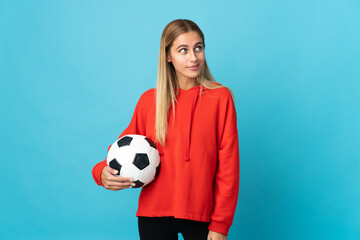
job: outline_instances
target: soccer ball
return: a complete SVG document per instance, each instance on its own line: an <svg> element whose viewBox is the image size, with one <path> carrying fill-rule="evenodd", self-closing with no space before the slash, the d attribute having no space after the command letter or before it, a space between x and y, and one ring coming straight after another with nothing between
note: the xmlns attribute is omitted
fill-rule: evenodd
<svg viewBox="0 0 360 240"><path fill-rule="evenodd" d="M147 185L154 180L157 176L159 172L160 168L160 156L156 146L152 140L144 136L140 135L133 134L129 134L122 137L117 140L111 146L108 152L107 157L107 164L112 168L118 170L118 175L122 177L130 177L134 179L134 183L137 184L132 188L137 188L142 187Z"/></svg>

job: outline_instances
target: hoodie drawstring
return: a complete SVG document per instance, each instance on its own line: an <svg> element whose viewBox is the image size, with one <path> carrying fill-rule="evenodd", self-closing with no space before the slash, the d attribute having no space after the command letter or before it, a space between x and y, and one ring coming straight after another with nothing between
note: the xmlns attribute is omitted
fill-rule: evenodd
<svg viewBox="0 0 360 240"><path fill-rule="evenodd" d="M185 161L189 161L190 160L189 156L190 152L190 143L191 131L191 127L192 125L194 112L198 98L199 93L200 91L198 86L196 89L195 95L194 93L193 101L191 109L190 119L188 127L188 136L186 140L185 151Z"/></svg>

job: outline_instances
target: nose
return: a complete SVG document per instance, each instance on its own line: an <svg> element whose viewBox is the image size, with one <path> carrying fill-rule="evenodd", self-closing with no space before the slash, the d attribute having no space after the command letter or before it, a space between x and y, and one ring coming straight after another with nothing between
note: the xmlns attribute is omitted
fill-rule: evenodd
<svg viewBox="0 0 360 240"><path fill-rule="evenodd" d="M190 61L196 62L197 61L197 57L195 52L192 50L190 52Z"/></svg>

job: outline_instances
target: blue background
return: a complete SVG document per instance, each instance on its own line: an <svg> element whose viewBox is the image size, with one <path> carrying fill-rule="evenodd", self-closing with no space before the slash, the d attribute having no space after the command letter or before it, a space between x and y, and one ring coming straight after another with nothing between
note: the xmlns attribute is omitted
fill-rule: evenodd
<svg viewBox="0 0 360 240"><path fill-rule="evenodd" d="M138 239L136 211L139 188L113 192L97 186L91 176L92 167L106 157L107 148L128 125L138 99L143 92L155 86L161 32L168 22L178 18L186 18L195 21L205 33L207 62L216 80L231 88L235 92L240 146L240 192L234 221L227 239L360 239L360 96L360 2L356 0L291 1L287 0L192 1L97 1L93 0L65 1L0 1L0 80L1 98L0 239Z"/></svg>

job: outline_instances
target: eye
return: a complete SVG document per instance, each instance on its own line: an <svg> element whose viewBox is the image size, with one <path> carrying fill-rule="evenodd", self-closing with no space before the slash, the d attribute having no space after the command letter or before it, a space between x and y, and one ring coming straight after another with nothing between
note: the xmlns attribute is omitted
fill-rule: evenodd
<svg viewBox="0 0 360 240"><path fill-rule="evenodd" d="M186 48L182 48L182 50L181 48L179 52L181 53L185 53L187 50ZM184 51L183 52L183 50L184 50Z"/></svg>
<svg viewBox="0 0 360 240"><path fill-rule="evenodd" d="M202 50L202 46L198 46L195 48L199 50L197 51L201 51Z"/></svg>

